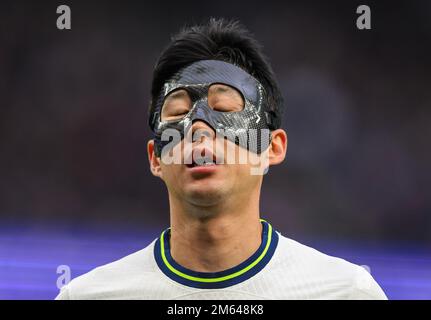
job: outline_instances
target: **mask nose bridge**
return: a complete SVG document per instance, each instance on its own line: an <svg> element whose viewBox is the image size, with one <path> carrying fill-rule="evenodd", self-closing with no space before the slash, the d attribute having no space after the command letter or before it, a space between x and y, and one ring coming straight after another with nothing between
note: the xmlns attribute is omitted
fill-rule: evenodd
<svg viewBox="0 0 431 320"><path fill-rule="evenodd" d="M208 105L207 99L202 99L198 101L197 101L194 106L190 118L192 124L196 121L202 121L206 123L209 127L215 131L216 130L212 119L211 118L210 113L211 115L212 110Z"/></svg>

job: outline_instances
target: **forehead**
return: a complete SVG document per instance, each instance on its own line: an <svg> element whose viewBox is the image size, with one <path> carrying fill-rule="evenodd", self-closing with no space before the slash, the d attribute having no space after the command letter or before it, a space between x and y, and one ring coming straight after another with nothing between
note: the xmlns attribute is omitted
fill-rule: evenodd
<svg viewBox="0 0 431 320"><path fill-rule="evenodd" d="M249 74L240 68L232 64L216 60L202 60L192 64L176 73L165 85L164 95L168 94L173 90L183 87L194 86L204 86L216 83L224 84L236 88L247 98L252 101L256 101L261 95L263 88L257 80Z"/></svg>

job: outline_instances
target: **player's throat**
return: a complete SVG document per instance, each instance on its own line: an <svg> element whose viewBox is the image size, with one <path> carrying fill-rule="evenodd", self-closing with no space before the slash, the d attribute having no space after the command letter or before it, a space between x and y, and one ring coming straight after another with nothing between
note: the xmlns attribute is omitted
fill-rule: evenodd
<svg viewBox="0 0 431 320"><path fill-rule="evenodd" d="M158 266L163 273L171 279L181 284L192 287L205 289L224 288L240 283L249 279L261 271L268 263L271 259L277 247L278 241L278 234L267 221L261 219L262 227L262 240L258 249L247 259L238 265L234 267L218 272L200 272L191 270L184 267L179 264L172 258L170 250L170 228L163 231L157 240L154 247L154 256Z"/></svg>

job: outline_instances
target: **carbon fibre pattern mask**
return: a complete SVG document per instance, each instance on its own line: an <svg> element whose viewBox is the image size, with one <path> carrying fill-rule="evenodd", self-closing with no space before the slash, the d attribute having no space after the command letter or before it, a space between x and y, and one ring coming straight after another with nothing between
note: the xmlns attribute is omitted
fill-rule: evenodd
<svg viewBox="0 0 431 320"><path fill-rule="evenodd" d="M272 127L273 119L266 102L266 93L260 82L242 69L232 64L217 60L201 60L186 67L175 74L171 79L166 82L157 102L150 120L150 125L155 135L155 154L160 157L162 148L170 141L161 141L162 133L167 129L174 129L179 131L183 140L185 133L190 129L193 122L199 120L203 121L219 134L240 146L248 150L258 154L267 149L270 139L270 131ZM242 111L228 112L213 110L208 104L208 89L213 84L223 84L235 88L243 96L244 104ZM166 97L175 90L183 89L187 91L192 103L190 110L181 119L161 121L162 107Z"/></svg>

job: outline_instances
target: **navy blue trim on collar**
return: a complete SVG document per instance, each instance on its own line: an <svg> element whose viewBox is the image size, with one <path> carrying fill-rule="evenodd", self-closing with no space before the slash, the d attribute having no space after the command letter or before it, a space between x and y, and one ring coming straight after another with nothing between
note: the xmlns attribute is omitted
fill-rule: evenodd
<svg viewBox="0 0 431 320"><path fill-rule="evenodd" d="M177 263L172 257L170 251L170 228L163 231L161 235L157 240L154 246L154 255L158 266L164 274L173 280L181 284L192 287L205 289L224 288L240 283L254 276L264 268L273 256L278 243L278 234L267 221L261 219L262 227L262 241L259 247L252 256L236 266L219 272L199 272L188 269ZM161 241L163 238L163 247Z"/></svg>

